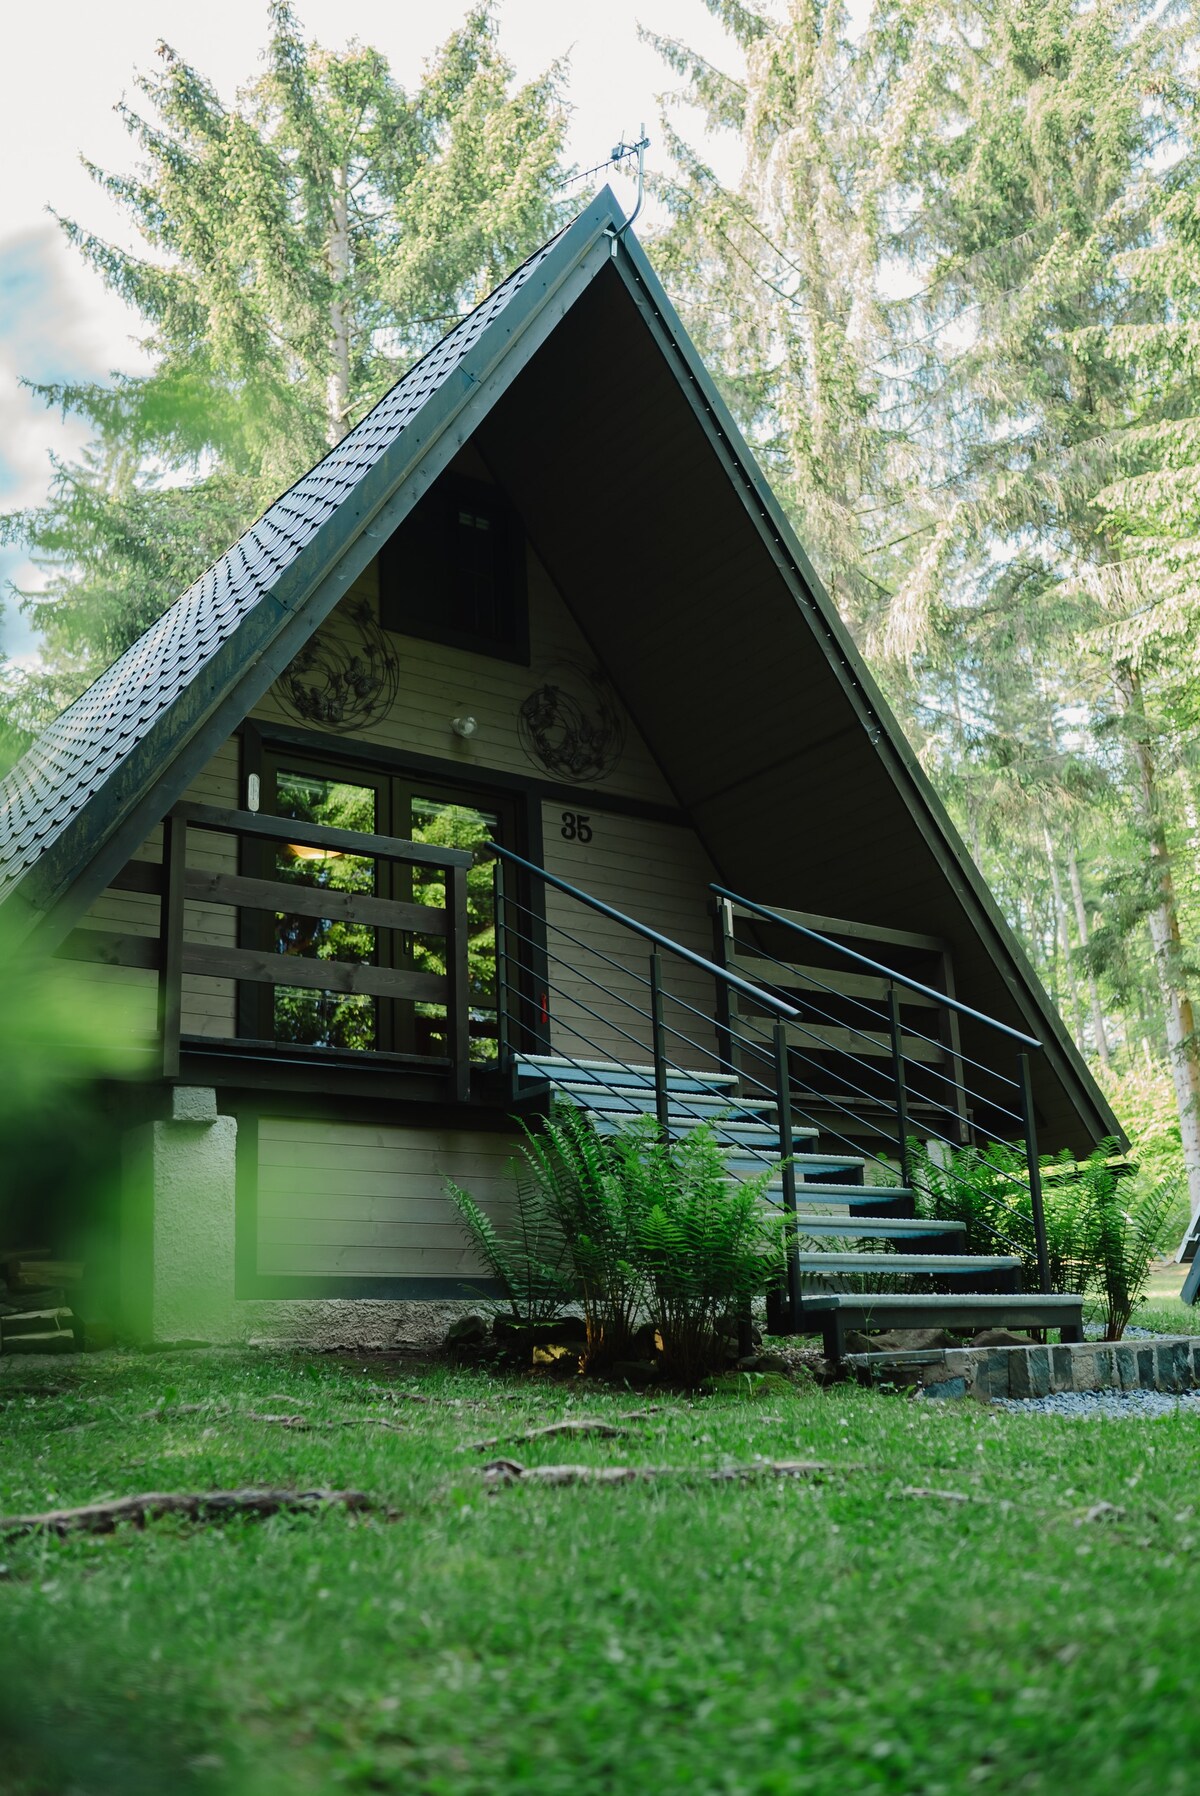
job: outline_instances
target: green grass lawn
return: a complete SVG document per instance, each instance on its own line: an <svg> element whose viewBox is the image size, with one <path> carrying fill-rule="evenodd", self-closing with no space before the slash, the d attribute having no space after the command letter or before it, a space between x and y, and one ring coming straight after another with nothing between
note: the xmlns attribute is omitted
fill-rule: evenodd
<svg viewBox="0 0 1200 1796"><path fill-rule="evenodd" d="M1200 1541L1200 1418L1087 1424L937 1405L843 1387L823 1392L772 1380L705 1398L642 1398L575 1387L281 1355L213 1353L0 1362L0 1507L6 1515L127 1493L258 1484L362 1488L395 1509L393 1520L322 1515L202 1526L165 1521L102 1538L28 1539L1 1544L0 1789L8 1796L139 1796L380 1791L463 1796L812 1792L959 1796L976 1789L1033 1796L1154 1796L1196 1788L1200 1721L1194 1696ZM475 1441L574 1415L612 1417L659 1403L620 1440L549 1441L509 1448L522 1462L672 1465L693 1475L636 1486L484 1490ZM700 1472L757 1456L828 1461L828 1479L708 1484ZM302 1411L314 1425L383 1416L401 1431L361 1425L294 1431L246 1415ZM139 1419L161 1402L165 1420Z"/></svg>
<svg viewBox="0 0 1200 1796"><path fill-rule="evenodd" d="M1190 1334L1200 1333L1200 1307L1182 1304L1179 1298L1180 1290L1190 1267L1165 1260L1156 1264L1152 1269L1144 1300L1132 1319L1134 1325L1165 1333Z"/></svg>

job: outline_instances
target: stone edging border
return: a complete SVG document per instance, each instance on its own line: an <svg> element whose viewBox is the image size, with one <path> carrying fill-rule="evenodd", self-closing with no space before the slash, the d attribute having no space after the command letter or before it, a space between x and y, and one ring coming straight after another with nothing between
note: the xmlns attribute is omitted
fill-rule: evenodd
<svg viewBox="0 0 1200 1796"><path fill-rule="evenodd" d="M1142 1390L1176 1394L1200 1389L1200 1336L1182 1336L1143 1341L992 1347L970 1347L848 1354L842 1363L847 1371L862 1382L911 1387L928 1399L974 1398L985 1402L997 1398L1035 1399L1059 1392L1087 1392L1105 1389Z"/></svg>

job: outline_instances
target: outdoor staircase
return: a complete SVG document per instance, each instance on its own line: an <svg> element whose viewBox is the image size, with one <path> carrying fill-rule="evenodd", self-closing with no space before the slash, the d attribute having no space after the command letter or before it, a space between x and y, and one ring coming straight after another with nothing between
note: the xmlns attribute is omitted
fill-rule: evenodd
<svg viewBox="0 0 1200 1796"><path fill-rule="evenodd" d="M1063 1340L1082 1338L1081 1300L1077 1297L1021 1291L1021 1260L1011 1254L969 1254L960 1224L917 1217L914 1190L899 1184L866 1183L867 1158L822 1151L817 1128L792 1129L799 1233L794 1263L801 1281L801 1330L821 1334L828 1358L843 1358L848 1332L942 1328L970 1333L990 1325L1024 1329L1060 1328ZM738 1074L673 1069L665 1073L668 1130L678 1136L706 1122L722 1146L731 1178L745 1178L778 1166L782 1157L777 1105L757 1097L745 1097ZM635 1117L659 1114L654 1066L525 1053L514 1060L518 1097L570 1103L587 1112L599 1134L613 1134ZM784 1179L777 1171L767 1190L770 1201L782 1202Z"/></svg>

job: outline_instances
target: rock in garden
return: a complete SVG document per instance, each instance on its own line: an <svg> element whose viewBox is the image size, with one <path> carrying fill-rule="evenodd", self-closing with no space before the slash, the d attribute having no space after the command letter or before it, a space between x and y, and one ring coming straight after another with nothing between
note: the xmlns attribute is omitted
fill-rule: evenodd
<svg viewBox="0 0 1200 1796"><path fill-rule="evenodd" d="M646 1385L659 1376L659 1368L651 1361L616 1361L607 1369L607 1377L614 1382L623 1382L633 1385Z"/></svg>
<svg viewBox="0 0 1200 1796"><path fill-rule="evenodd" d="M445 1340L446 1347L453 1349L482 1346L488 1338L488 1327L484 1319L477 1315L472 1314L456 1319L448 1328Z"/></svg>

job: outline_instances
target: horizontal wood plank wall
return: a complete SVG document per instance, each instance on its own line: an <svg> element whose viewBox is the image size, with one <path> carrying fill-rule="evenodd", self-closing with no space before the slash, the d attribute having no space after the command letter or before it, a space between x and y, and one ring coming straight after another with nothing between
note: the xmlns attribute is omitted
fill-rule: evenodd
<svg viewBox="0 0 1200 1796"><path fill-rule="evenodd" d="M508 1135L448 1129L400 1128L359 1123L263 1116L258 1122L257 1271L261 1277L484 1277L486 1272L464 1239L444 1185L447 1176L468 1190L496 1221L502 1223L510 1210L514 1189L510 1168L517 1145Z"/></svg>
<svg viewBox="0 0 1200 1796"><path fill-rule="evenodd" d="M546 870L707 958L712 958L712 931L707 910L707 883L716 876L696 836L685 827L606 812L597 807L588 814L592 837L586 844L564 838L561 808L548 802L542 807ZM652 1051L647 1025L628 1004L647 1009L650 943L554 889L547 888L547 949L577 963L567 967L550 963L550 979L565 990L550 999L552 1041L556 1049L575 1058L649 1059ZM715 989L709 975L666 952L662 960L668 1026L681 1034L667 1034L667 1057L685 1067L711 1066L714 1050ZM600 960L556 938L553 926L560 926L629 970L626 980ZM589 974L610 989L599 991L588 983ZM582 1004L600 1013L601 1021L587 1015ZM632 1032L637 1043L629 1043L622 1031Z"/></svg>
<svg viewBox="0 0 1200 1796"><path fill-rule="evenodd" d="M111 966L98 962L72 961L72 976L88 988L124 994L119 1026L135 1050L151 1051L155 1042L157 973L150 969ZM185 974L183 980L182 1032L228 1038L235 1034L235 988L233 980ZM157 938L159 927L159 901L157 895L109 889L92 903L79 928ZM227 807L237 806L239 750L237 739L228 740L188 788L185 799ZM221 946L237 945L236 912L229 906L189 902L185 904L185 932L189 939ZM234 838L195 830L189 833L189 865L225 873L237 871L237 846ZM161 863L162 830L157 827L133 857L135 861Z"/></svg>
<svg viewBox="0 0 1200 1796"><path fill-rule="evenodd" d="M533 778L552 777L525 755L518 729L518 707L561 661L592 668L596 660L542 566L531 552L528 557L531 665L526 666L479 653L393 633L389 638L399 658L399 691L387 714L351 737L327 731L331 749L357 750L369 744L446 761L449 775L482 778L490 770ZM626 717L623 748L613 772L597 783L597 789L653 803L674 804L673 796L638 732ZM327 635L354 637L347 610L365 597L378 616L378 569L374 562L362 574L323 629ZM274 687L250 715L262 723L309 728L280 702ZM466 740L453 733L451 719L466 715L476 718L477 732Z"/></svg>

